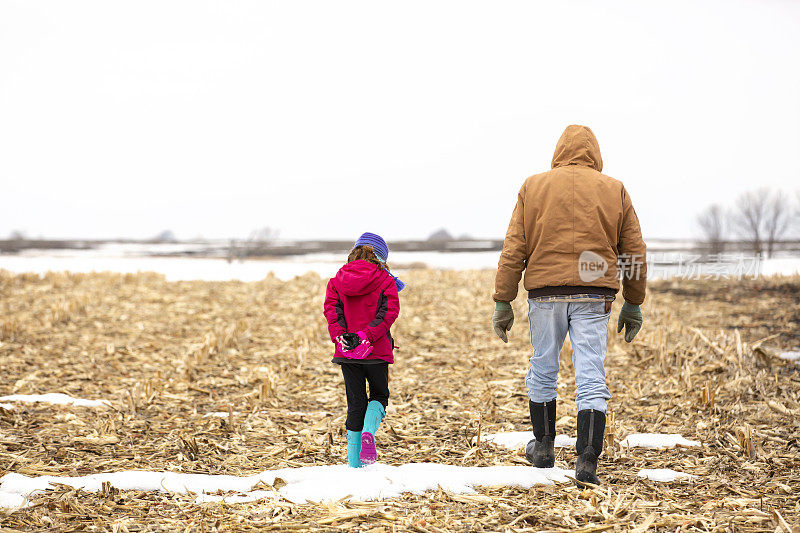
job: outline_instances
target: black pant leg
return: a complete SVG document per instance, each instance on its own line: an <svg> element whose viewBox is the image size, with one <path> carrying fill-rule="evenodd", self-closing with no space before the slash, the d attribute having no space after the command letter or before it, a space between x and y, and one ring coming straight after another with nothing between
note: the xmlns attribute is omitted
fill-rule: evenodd
<svg viewBox="0 0 800 533"><path fill-rule="evenodd" d="M377 401L381 403L385 409L388 405L389 394L388 377L388 363L364 365L366 377L369 384L369 401Z"/></svg>
<svg viewBox="0 0 800 533"><path fill-rule="evenodd" d="M340 364L345 384L347 403L347 417L345 425L347 430L354 431L362 431L368 401L366 389L365 373L363 369L363 365L357 364Z"/></svg>

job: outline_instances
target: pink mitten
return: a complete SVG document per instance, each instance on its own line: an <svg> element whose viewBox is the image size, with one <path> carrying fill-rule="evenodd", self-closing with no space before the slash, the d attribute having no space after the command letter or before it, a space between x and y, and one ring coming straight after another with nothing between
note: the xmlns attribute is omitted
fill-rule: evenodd
<svg viewBox="0 0 800 533"><path fill-rule="evenodd" d="M363 332L359 331L357 334L361 340L361 343L353 349L344 353L345 357L356 359L364 359L369 356L373 352L373 348L366 336Z"/></svg>

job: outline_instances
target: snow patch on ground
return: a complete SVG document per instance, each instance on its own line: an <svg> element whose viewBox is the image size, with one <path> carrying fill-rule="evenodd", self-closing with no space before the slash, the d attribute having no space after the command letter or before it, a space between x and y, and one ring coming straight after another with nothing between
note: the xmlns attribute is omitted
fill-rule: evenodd
<svg viewBox="0 0 800 533"><path fill-rule="evenodd" d="M789 351L778 354L779 358L789 361L793 362L796 364L800 365L800 351Z"/></svg>
<svg viewBox="0 0 800 533"><path fill-rule="evenodd" d="M670 482L679 479L693 479L697 476L669 469L642 469L637 474L639 477L658 482Z"/></svg>
<svg viewBox="0 0 800 533"><path fill-rule="evenodd" d="M195 280L218 281L238 280L246 282L263 280L271 271L280 279L285 281L312 271L326 277L334 275L345 259L344 253L337 263L326 263L309 260L307 256L300 256L295 260L254 260L229 262L225 259L213 258L128 256L105 255L88 251L72 250L65 254L47 253L40 254L24 253L13 255L0 255L0 268L18 273L29 272L44 274L50 271L135 273L140 272L156 272L164 275L168 281L188 281Z"/></svg>
<svg viewBox="0 0 800 533"><path fill-rule="evenodd" d="M238 280L245 282L263 280L270 272L283 281L314 271L324 278L332 276L345 261L346 253L317 253L266 260L228 261L222 258L172 257L147 256L147 253L169 253L169 245L109 245L96 250L29 250L14 255L0 254L0 269L18 273L25 272L45 273L49 271L134 273L151 271L163 274L168 281L199 280L215 281ZM433 269L452 270L496 270L500 251L459 252L406 252L394 251L392 255L392 262L402 274L403 266L421 264ZM656 262L648 267L649 277L667 279L698 274L716 276L722 273L718 264L689 263L696 254L682 247L685 243L666 243L674 252L655 252L649 257ZM764 275L782 274L789 275L800 272L800 256L757 260L743 257L743 265L728 264L733 275L743 274L748 277L759 272ZM172 245L173 251L192 249L192 244Z"/></svg>
<svg viewBox="0 0 800 533"><path fill-rule="evenodd" d="M351 469L346 465L314 466L266 471L258 475L243 477L224 475L190 474L170 472L130 471L73 477L46 476L30 477L12 472L0 478L0 507L17 508L25 505L28 497L53 488L51 482L63 484L93 492L100 491L104 481L121 490L153 491L198 494L197 502L224 501L228 503L237 503L269 498L283 498L295 503L336 500L348 497L358 500L379 500L398 497L405 493L417 494L440 488L453 493L474 493L477 486L512 486L528 489L535 485L569 481L565 475L572 475L572 471L557 468L539 469L523 466L465 467L428 463L413 463L395 467L378 463L361 469ZM266 490L261 484L257 490L252 489L261 482L272 486L278 479L282 480L277 490ZM223 495L213 494L219 491L234 493Z"/></svg>
<svg viewBox="0 0 800 533"><path fill-rule="evenodd" d="M111 405L107 400L91 400L76 398L60 393L50 393L38 395L12 395L0 397L0 401L13 402L36 403L46 403L60 405L69 405L81 407L107 407Z"/></svg>
<svg viewBox="0 0 800 533"><path fill-rule="evenodd" d="M135 273L140 272L156 272L164 275L168 281L189 281L194 280L217 281L237 280L247 282L263 280L271 271L278 279L287 280L311 272L315 272L325 278L335 275L346 259L346 254L311 254L272 260L261 260L229 261L219 258L167 257L147 257L106 255L89 251L71 250L66 253L22 253L14 255L0 255L0 268L16 273L31 272L44 274L50 271ZM500 251L492 252L392 252L392 263L400 266L421 263L431 268L449 270L496 269Z"/></svg>
<svg viewBox="0 0 800 533"><path fill-rule="evenodd" d="M27 506L26 498L21 495L14 493L0 491L0 508L11 509L16 509L21 508Z"/></svg>
<svg viewBox="0 0 800 533"><path fill-rule="evenodd" d="M700 442L686 439L679 434L667 434L645 433L628 435L624 440L620 442L620 446L625 447L639 447L655 449L666 448L671 448L677 446L682 446L691 447L700 446Z"/></svg>
<svg viewBox="0 0 800 533"><path fill-rule="evenodd" d="M10 404L2 403L0 403L0 408L2 408L8 410L13 410L14 408L14 406Z"/></svg>
<svg viewBox="0 0 800 533"><path fill-rule="evenodd" d="M795 275L800 274L800 259L796 257L786 257L782 258L761 259L760 271L762 275Z"/></svg>
<svg viewBox="0 0 800 533"><path fill-rule="evenodd" d="M482 441L491 442L497 445L511 449L525 448L528 442L534 438L531 431L525 431L521 432L505 432L490 434L485 434L481 436ZM574 446L576 442L576 438L570 437L566 435L557 435L554 443L555 447L569 447Z"/></svg>

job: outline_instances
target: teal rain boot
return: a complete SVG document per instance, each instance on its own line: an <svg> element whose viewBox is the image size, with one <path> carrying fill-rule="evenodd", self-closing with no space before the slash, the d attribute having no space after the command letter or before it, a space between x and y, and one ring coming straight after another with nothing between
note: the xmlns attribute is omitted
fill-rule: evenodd
<svg viewBox="0 0 800 533"><path fill-rule="evenodd" d="M359 457L361 448L361 432L347 430L347 448L348 464L350 467L357 468L362 467L363 465Z"/></svg>
<svg viewBox="0 0 800 533"><path fill-rule="evenodd" d="M374 435L378 428L385 414L385 410L382 404L376 400L369 402L365 416L363 429L361 435L361 442L360 461L365 464L374 464L377 460L377 454Z"/></svg>

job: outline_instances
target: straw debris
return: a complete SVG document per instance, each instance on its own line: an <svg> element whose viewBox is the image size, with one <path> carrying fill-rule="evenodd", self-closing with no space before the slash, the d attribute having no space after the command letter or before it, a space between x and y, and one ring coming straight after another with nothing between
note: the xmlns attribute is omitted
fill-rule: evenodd
<svg viewBox="0 0 800 533"><path fill-rule="evenodd" d="M181 531L311 530L406 531L797 531L800 520L800 366L776 356L798 347L800 277L755 280L654 282L644 309L645 327L631 345L610 333L606 375L612 392L600 487L584 488L563 484L530 488L486 487L473 494L454 494L441 490L376 502L344 501L297 505L275 496L282 480L260 489L274 496L248 504L196 503L197 495L119 490L109 485L94 493L62 485L32 498L29 508L0 512L0 526L20 530ZM159 275L72 274L14 275L0 271L0 395L60 392L78 398L110 400L112 409L16 402L12 410L0 408L0 474L75 476L135 469L248 476L269 468L345 463L345 398L338 368L330 363L331 346L321 312L325 281L312 273L284 283L270 276L259 282L167 282ZM490 327L492 272L407 271L401 316L393 331L400 348L391 375L391 407L378 438L383 463L432 462L462 466L525 465L522 453L497 446L480 435L530 429L523 378L530 354L524 300L513 303L518 319L506 345L495 338ZM568 345L562 353L557 431L574 436L575 417L573 372ZM655 450L620 446L627 434L648 432L677 433L703 446ZM696 476L662 484L636 476L641 469L667 468ZM556 466L573 467L574 449L558 448Z"/></svg>

